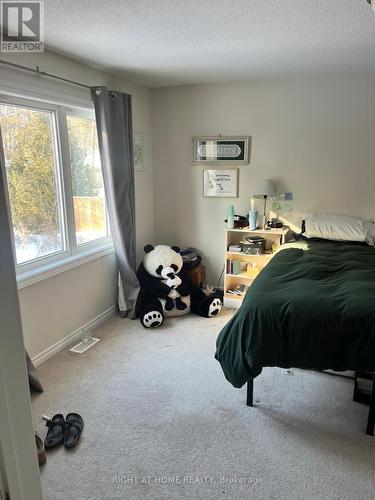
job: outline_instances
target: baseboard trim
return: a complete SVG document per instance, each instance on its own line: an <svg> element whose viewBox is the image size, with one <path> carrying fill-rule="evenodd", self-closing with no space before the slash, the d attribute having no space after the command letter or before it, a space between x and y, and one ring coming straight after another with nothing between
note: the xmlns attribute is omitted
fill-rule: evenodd
<svg viewBox="0 0 375 500"><path fill-rule="evenodd" d="M33 364L37 367L45 362L52 357L80 339L82 331L84 328L94 329L98 327L102 324L108 319L113 316L116 310L116 305L112 306L81 326L73 332L67 335L56 343L51 346L32 358Z"/></svg>

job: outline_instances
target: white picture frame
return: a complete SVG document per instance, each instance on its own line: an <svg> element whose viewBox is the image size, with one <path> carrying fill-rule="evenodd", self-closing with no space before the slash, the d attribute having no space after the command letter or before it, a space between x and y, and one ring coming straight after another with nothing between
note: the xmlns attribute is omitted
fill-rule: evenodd
<svg viewBox="0 0 375 500"><path fill-rule="evenodd" d="M134 132L133 135L133 151L134 165L134 169L138 171L140 170L144 170L144 134L140 132Z"/></svg>
<svg viewBox="0 0 375 500"><path fill-rule="evenodd" d="M203 172L203 197L213 197L238 198L238 169L205 169Z"/></svg>

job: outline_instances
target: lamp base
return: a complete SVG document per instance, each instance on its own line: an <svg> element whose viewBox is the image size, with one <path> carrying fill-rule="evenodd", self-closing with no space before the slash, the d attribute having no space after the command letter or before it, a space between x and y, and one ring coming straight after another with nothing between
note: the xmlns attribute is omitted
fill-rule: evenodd
<svg viewBox="0 0 375 500"><path fill-rule="evenodd" d="M266 229L267 223L267 215L266 217L267 211L267 195L264 195L264 211L263 215L262 228L265 229Z"/></svg>
<svg viewBox="0 0 375 500"><path fill-rule="evenodd" d="M266 225L266 216L264 214L260 214L258 220L258 225L259 229L265 229Z"/></svg>

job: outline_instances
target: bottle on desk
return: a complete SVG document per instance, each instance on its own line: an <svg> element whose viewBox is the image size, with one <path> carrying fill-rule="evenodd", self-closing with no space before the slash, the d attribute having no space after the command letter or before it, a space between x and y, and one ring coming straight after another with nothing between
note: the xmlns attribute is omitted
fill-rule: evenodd
<svg viewBox="0 0 375 500"><path fill-rule="evenodd" d="M229 205L227 209L227 229L233 229L234 227L234 207L233 205Z"/></svg>
<svg viewBox="0 0 375 500"><path fill-rule="evenodd" d="M257 229L258 223L258 211L254 209L250 209L249 212L248 218L249 220L249 230L253 231L253 230Z"/></svg>

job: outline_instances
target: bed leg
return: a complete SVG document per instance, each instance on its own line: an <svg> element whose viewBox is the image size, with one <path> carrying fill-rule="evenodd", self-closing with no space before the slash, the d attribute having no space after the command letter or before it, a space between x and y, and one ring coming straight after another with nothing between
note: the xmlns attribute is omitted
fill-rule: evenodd
<svg viewBox="0 0 375 500"><path fill-rule="evenodd" d="M250 379L247 383L247 398L246 405L252 407L253 405L253 391L254 379ZM374 404L375 402L375 397L374 399Z"/></svg>
<svg viewBox="0 0 375 500"><path fill-rule="evenodd" d="M355 402L359 402L358 391L358 373L359 372L355 371L354 379L354 383L353 400Z"/></svg>
<svg viewBox="0 0 375 500"><path fill-rule="evenodd" d="M375 417L375 376L373 377L372 388L372 393L370 403L367 426L366 430L366 434L373 436L374 435Z"/></svg>

